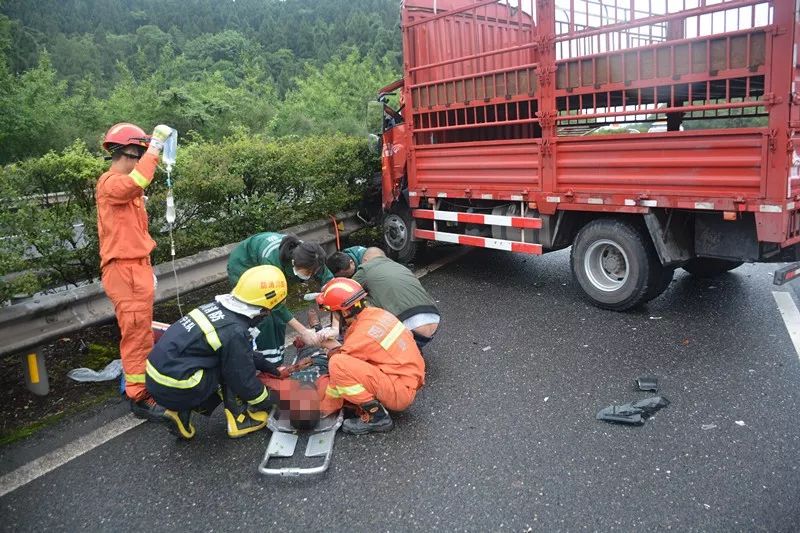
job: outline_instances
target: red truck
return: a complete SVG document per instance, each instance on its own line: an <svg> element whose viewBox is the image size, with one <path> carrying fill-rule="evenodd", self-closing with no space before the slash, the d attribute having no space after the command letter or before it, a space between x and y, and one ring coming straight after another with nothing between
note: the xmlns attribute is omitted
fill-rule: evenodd
<svg viewBox="0 0 800 533"><path fill-rule="evenodd" d="M655 298L667 288L677 267L699 275L721 274L746 262L800 261L800 108L798 44L800 40L800 1L782 0L404 0L401 13L405 77L382 90L382 197L385 242L396 258L409 261L424 241L440 241L537 255L570 247L573 274L590 301L601 307L620 311ZM800 273L796 264L776 272L776 283L787 281ZM389 93L397 94L397 105L390 104Z"/></svg>

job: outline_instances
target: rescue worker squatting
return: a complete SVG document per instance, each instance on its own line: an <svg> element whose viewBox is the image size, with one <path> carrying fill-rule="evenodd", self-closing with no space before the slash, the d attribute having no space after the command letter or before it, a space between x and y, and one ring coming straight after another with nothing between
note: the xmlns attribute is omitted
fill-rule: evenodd
<svg viewBox="0 0 800 533"><path fill-rule="evenodd" d="M356 281L346 278L335 278L324 286L316 301L320 307L335 314L347 327L342 345L333 339L327 339L321 344L328 350L330 381L325 393L328 397L357 405L362 416L345 420L341 429L346 433L355 434L390 431L394 424L387 410L402 411L408 408L414 400L417 391L424 385L425 363L411 333L394 315L380 308L368 307L366 301L367 294Z"/></svg>
<svg viewBox="0 0 800 533"><path fill-rule="evenodd" d="M125 392L131 403L131 409L136 416L156 421L161 420L165 410L156 404L145 388L145 361L153 345L151 326L153 311L155 277L150 262L150 254L156 245L149 233L147 214L144 203L144 189L151 183L164 142L173 131L168 126L158 125L149 138L141 128L132 124L120 123L112 127L105 135L103 148L109 152L112 163L110 169L99 177L96 187L97 216L101 279L104 290L113 303L121 334L120 351L126 385Z"/></svg>
<svg viewBox="0 0 800 533"><path fill-rule="evenodd" d="M313 278L323 284L334 277L325 266L325 252L318 243L301 241L295 236L269 232L264 232L249 237L243 241L231 252L227 267L229 281L233 287L243 271L258 265L270 265L280 269L289 281L306 281ZM287 324L296 331L303 342L309 346L319 345L314 329L307 328L295 318L285 305L280 305L258 325L259 333L256 339L257 348L266 360L273 363L281 363L284 356L284 344Z"/></svg>
<svg viewBox="0 0 800 533"><path fill-rule="evenodd" d="M275 401L268 388L257 379L256 370L276 376L282 375L277 366L266 361L254 351L249 329L286 299L287 289L284 274L275 267L266 265L253 268L244 273L231 293L217 296L214 301L198 307L169 327L156 344L148 357L146 373L146 387L157 401L167 408L165 415L171 432L180 438L188 440L194 437L195 431L192 421L192 412L209 416L220 403L224 404L228 436L236 438L266 427L269 411Z"/></svg>

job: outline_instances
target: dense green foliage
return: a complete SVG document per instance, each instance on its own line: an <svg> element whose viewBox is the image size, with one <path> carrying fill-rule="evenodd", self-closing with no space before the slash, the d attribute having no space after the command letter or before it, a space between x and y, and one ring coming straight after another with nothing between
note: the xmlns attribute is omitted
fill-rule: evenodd
<svg viewBox="0 0 800 533"><path fill-rule="evenodd" d="M358 202L365 184L365 178L378 170L378 162L368 151L366 139L338 135L268 141L262 138L239 134L218 142L206 141L193 143L180 152L176 171L173 176L178 213L174 234L179 257L236 241L256 232L282 228L342 211ZM18 294L28 294L50 286L74 283L97 276L99 266L94 195L94 182L107 166L103 159L89 152L80 141L58 153L54 152L0 168L0 195L8 200L0 211L0 230L5 234L0 262L0 276L17 272L26 272L0 281L0 302ZM147 191L151 233L159 244L152 257L156 263L166 262L171 254L164 215L166 187L164 177L160 172ZM58 202L61 192L68 193L66 202Z"/></svg>
<svg viewBox="0 0 800 533"><path fill-rule="evenodd" d="M174 179L178 211L175 235L179 256L233 242L255 232L278 229L346 209L356 203L368 178L380 168L364 139L366 102L374 97L378 89L400 77L399 1L393 0L136 0L0 0L0 199L0 229L4 235L0 260L0 300L58 285L78 283L99 274L93 183L108 166L99 153L102 134L115 122L134 122L148 131L159 122L171 125L180 132L180 150ZM159 244L153 258L158 263L169 258L164 212L164 179L160 175L147 190L152 233Z"/></svg>
<svg viewBox="0 0 800 533"><path fill-rule="evenodd" d="M134 4L121 0L0 0L0 164L63 149L80 138L93 150L108 125L125 120L150 128L160 122L172 125L190 139L218 140L239 130L275 136L338 132L363 134L364 104L379 88L400 76L399 2L391 0L139 0Z"/></svg>

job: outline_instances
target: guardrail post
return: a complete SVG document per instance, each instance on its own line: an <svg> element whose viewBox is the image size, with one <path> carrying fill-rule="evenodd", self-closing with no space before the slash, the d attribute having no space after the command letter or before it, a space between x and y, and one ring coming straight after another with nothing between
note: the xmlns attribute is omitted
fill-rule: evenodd
<svg viewBox="0 0 800 533"><path fill-rule="evenodd" d="M40 396L46 396L49 392L49 380L42 348L41 345L34 350L31 350L23 356L23 360L24 374L27 388L33 393Z"/></svg>

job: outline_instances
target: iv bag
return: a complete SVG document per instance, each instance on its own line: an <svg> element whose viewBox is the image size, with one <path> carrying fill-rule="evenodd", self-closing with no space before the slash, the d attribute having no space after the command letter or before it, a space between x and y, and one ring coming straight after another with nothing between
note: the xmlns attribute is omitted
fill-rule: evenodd
<svg viewBox="0 0 800 533"><path fill-rule="evenodd" d="M176 161L177 143L177 131L174 129L165 142L162 153L162 162L170 172Z"/></svg>

